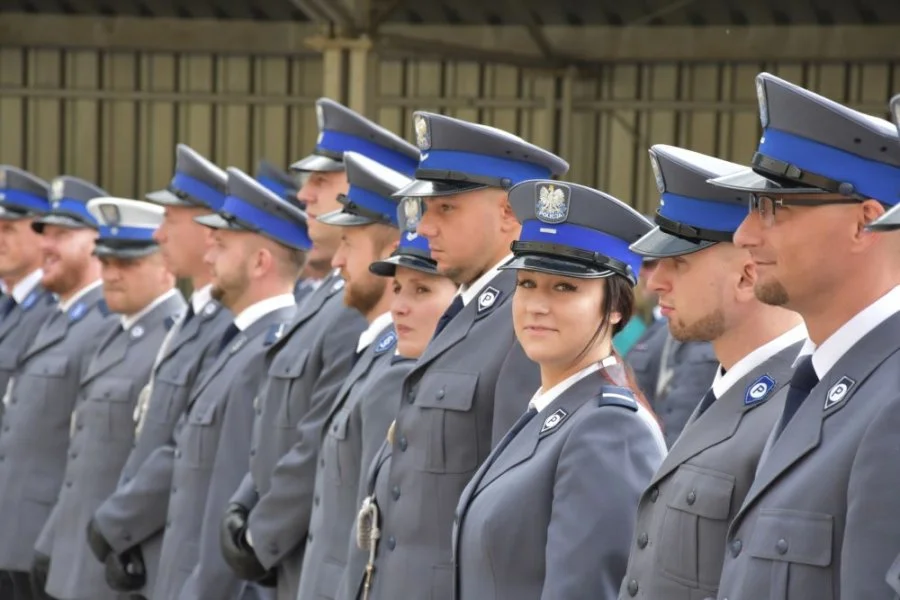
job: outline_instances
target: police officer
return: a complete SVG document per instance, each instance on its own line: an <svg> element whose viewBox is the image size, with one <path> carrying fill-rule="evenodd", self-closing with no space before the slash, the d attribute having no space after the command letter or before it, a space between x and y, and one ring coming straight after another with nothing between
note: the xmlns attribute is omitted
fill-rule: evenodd
<svg viewBox="0 0 900 600"><path fill-rule="evenodd" d="M733 234L746 215L747 196L709 185L705 180L744 170L738 165L676 147L656 145L649 152L661 195L656 228L630 247L635 253L658 260L648 279L648 289L657 294L670 328L678 338L711 342L721 365L714 380L641 499L627 573L621 587L619 598L715 597L721 572L726 528L750 486L765 442L783 408L783 398L775 393L789 382L793 363L807 334L798 314L757 300L753 291L757 271L747 251L732 244Z"/></svg>
<svg viewBox="0 0 900 600"><path fill-rule="evenodd" d="M92 254L98 224L85 205L93 197L108 195L103 190L78 178L63 176L54 180L51 186L51 210L32 222L32 228L41 235L43 262L42 286L59 296L58 309L42 324L30 346L21 357L13 383L7 390L0 441L0 528L4 533L0 542L0 567L16 588L11 598L31 598L27 572L32 568L34 545L59 493L65 467L71 417L80 381L89 360L108 328L115 326L102 299L99 261Z"/></svg>
<svg viewBox="0 0 900 600"><path fill-rule="evenodd" d="M184 411L192 388L202 373L215 358L222 335L233 319L233 315L212 298L211 269L202 259L209 246L209 230L192 219L222 208L226 195L226 174L188 146L179 143L176 149L176 171L167 189L150 192L146 197L148 201L163 207L165 216L154 234L161 258L176 277L190 280L193 290L185 314L170 331L156 355L150 383L142 392L135 413L135 442L121 472L116 490L97 508L90 530L91 547L99 561L106 563L106 579L109 586L121 592L140 592L146 598L152 597L165 525L173 465L173 439L176 423Z"/></svg>
<svg viewBox="0 0 900 600"><path fill-rule="evenodd" d="M45 589L53 597L61 600L102 599L119 597L105 583L103 565L91 557L84 534L96 508L115 487L119 474L133 442L133 411L142 388L149 377L154 358L166 334L185 308L184 299L174 287L175 279L166 269L152 236L162 217L163 209L145 202L114 198L95 198L88 203L88 210L100 225L94 253L100 258L104 297L109 309L119 315L119 327L113 328L101 342L81 379L63 485L53 510L36 544L36 552L48 557L50 566Z"/></svg>
<svg viewBox="0 0 900 600"><path fill-rule="evenodd" d="M611 196L577 184L538 180L516 185L510 192L510 202L523 226L519 239L512 246L514 259L502 267L516 272L517 285L512 303L514 331L526 354L540 366L541 386L532 396L527 409L474 475L460 496L453 531L457 600L569 598L614 599L622 576L634 522L634 504L666 452L665 441L655 419L614 350L611 338L625 326L634 308L633 291L641 261L627 247L653 227L641 214Z"/></svg>
<svg viewBox="0 0 900 600"><path fill-rule="evenodd" d="M408 182L409 178L355 153L349 152L343 157L350 187L347 195L340 198L344 209L319 216L318 221L343 229L342 240L332 262L347 283L344 289L345 303L359 311L366 319L368 327L359 335L354 366L328 408L324 421L325 436L315 473L313 493L314 499L302 566L298 598L334 598L346 558L347 545L355 515L360 466L360 422L351 423L351 415L373 380L378 380L390 365L396 343L396 333L391 322L389 282L371 273L368 268L372 262L388 258L399 242L395 201L390 195ZM377 421L390 423L390 417L381 416Z"/></svg>
<svg viewBox="0 0 900 600"><path fill-rule="evenodd" d="M438 324L434 339L404 382L390 460L381 465L378 477L384 477L386 489L397 489L396 499L379 501L383 526L370 597L379 600L395 598L448 598L452 592L453 573L449 542L455 504L464 486L490 450L493 432L499 439L524 409L525 401L539 385L537 369L514 340L509 301L514 288L514 273L501 273L499 267L508 260L510 243L516 239L521 227L507 199L508 189L517 182L563 174L569 166L562 159L507 132L439 115L418 112L413 116L417 143L423 155L413 183L398 192L403 229L427 238L439 272L462 286Z"/></svg>
<svg viewBox="0 0 900 600"><path fill-rule="evenodd" d="M753 484L728 529L727 549L719 591L720 599L781 598L788 600L819 598L885 600L895 596L884 576L900 549L900 527L893 501L900 487L900 470L896 469L897 432L900 427L900 395L896 383L900 360L900 235L865 231L866 225L884 215L885 205L896 205L900 186L900 140L894 125L850 109L764 72L757 77L763 135L749 170L713 180L719 186L751 193L751 210L735 234L735 244L749 249L759 274L754 290L761 301L791 309L804 316L810 340L802 349L786 395L784 409L765 448Z"/></svg>
<svg viewBox="0 0 900 600"><path fill-rule="evenodd" d="M55 309L55 297L40 284L42 279L40 241L38 235L31 227L32 220L49 210L49 184L24 170L9 166L0 166L0 276L10 293L0 300L0 396L4 393L22 355L43 323ZM2 578L0 578L0 591L2 591Z"/></svg>
<svg viewBox="0 0 900 600"><path fill-rule="evenodd" d="M306 215L238 169L228 168L227 198L218 214L196 217L197 221L213 230L213 244L206 257L213 270L214 296L236 316L220 340L217 357L192 390L176 436L175 459L167 521L154 597L164 599L238 598L253 591L235 578L225 563L219 547L219 526L229 498L245 474L253 419L253 400L265 374L265 352L280 336L296 309L292 289L310 245L306 232Z"/></svg>
<svg viewBox="0 0 900 600"><path fill-rule="evenodd" d="M277 600L295 600L312 506L317 458L326 415L353 363L359 335L368 327L365 319L346 301L350 298L341 292L345 283L336 269L304 303L295 321L269 355L269 375L260 395L249 474L232 500L249 510L248 529L261 568L277 571ZM343 157L344 150L355 148L363 155L401 173L414 171L419 156L416 148L371 121L331 100L321 98L316 104L320 132L314 152L291 166L306 177L298 196L306 205L310 217L309 234L313 242L310 261L331 261L340 241L342 229L319 222L316 217L342 208L337 196L350 192Z"/></svg>

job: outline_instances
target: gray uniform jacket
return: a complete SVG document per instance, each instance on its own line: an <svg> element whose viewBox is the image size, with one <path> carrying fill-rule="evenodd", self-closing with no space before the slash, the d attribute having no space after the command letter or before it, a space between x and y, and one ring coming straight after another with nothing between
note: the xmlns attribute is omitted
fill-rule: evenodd
<svg viewBox="0 0 900 600"><path fill-rule="evenodd" d="M886 581L894 592L893 600L897 600L900 599L900 553L896 558L887 572Z"/></svg>
<svg viewBox="0 0 900 600"><path fill-rule="evenodd" d="M524 425L505 447L501 444L470 481L460 499L453 531L454 561L457 567L456 600L614 600L624 573L635 520L634 507L665 454L664 443L648 413L643 417L629 389L611 384L598 372L578 381ZM613 367L604 372L622 373L621 367ZM610 381L624 382L619 375Z"/></svg>
<svg viewBox="0 0 900 600"><path fill-rule="evenodd" d="M245 586L231 571L221 554L219 539L220 524L229 500L247 469L253 414L253 402L265 373L264 352L276 341L296 310L295 305L270 312L239 333L221 349L215 361L203 374L191 392L187 409L178 426L168 512L158 574L154 588L154 599L228 600L241 597Z"/></svg>
<svg viewBox="0 0 900 600"><path fill-rule="evenodd" d="M121 553L136 545L140 545L147 575L147 584L141 593L151 599L158 568L170 492L174 459L174 435L176 424L185 410L191 389L214 360L225 329L233 320L233 314L211 299L198 313L186 321L180 319L160 350L149 388L145 393L149 395L134 443L119 477L117 489L96 509L95 524L116 552Z"/></svg>
<svg viewBox="0 0 900 600"><path fill-rule="evenodd" d="M503 387L504 395L519 387L513 398L497 396L497 403L513 401L523 408L540 384L537 365L528 360L512 368L504 364L515 349L512 323L511 300L515 285L515 273L503 270L464 308L428 346L404 381L390 459L378 471L377 493L382 523L381 534L370 598L377 600L404 598L443 600L452 597L453 571L450 543L454 512L460 494L481 463L490 454L496 389ZM498 382L501 366L516 380L500 386Z"/></svg>
<svg viewBox="0 0 900 600"><path fill-rule="evenodd" d="M681 342L670 338L666 319L659 319L652 324L627 355L626 361L633 370L639 387L661 421L667 445L672 446L700 401L713 382L719 364L711 345L706 342ZM665 368L671 373L667 382L659 386L660 368L665 353L667 357ZM667 339L670 345L666 352ZM657 395L657 387L662 388Z"/></svg>
<svg viewBox="0 0 900 600"><path fill-rule="evenodd" d="M166 334L185 306L182 296L176 292L134 323L127 332L119 327L114 328L102 343L89 365L81 385L63 483L56 505L36 544L37 550L52 558L45 590L55 598L78 600L89 598L95 600L119 597L106 584L103 566L88 549L86 538L87 526L97 507L115 488L119 474L133 442L134 432L133 412L141 389L148 379L157 352Z"/></svg>
<svg viewBox="0 0 900 600"><path fill-rule="evenodd" d="M393 327L389 325L361 355L334 402L328 419L315 480L314 499L297 598L305 600L335 599L347 561L347 551L359 507L358 501L361 473L384 439L389 426L396 414L403 376L408 372L412 361L402 361L392 366L396 337Z"/></svg>
<svg viewBox="0 0 900 600"><path fill-rule="evenodd" d="M696 410L640 500L637 523L626 575L618 597L624 600L629 598L687 600L715 598L721 572L728 524L739 508L752 482L762 450L773 427L780 417L784 398L776 392L790 382L793 362L802 344L796 343L773 355L736 382L698 418ZM764 395L756 392L760 384L765 386Z"/></svg>
<svg viewBox="0 0 900 600"><path fill-rule="evenodd" d="M22 303L14 306L8 314L0 319L0 397L4 394L10 379L13 375L17 368L21 357L34 339L37 332L42 325L57 308L55 296L38 284L25 298Z"/></svg>
<svg viewBox="0 0 900 600"><path fill-rule="evenodd" d="M19 369L5 399L5 408L0 436L0 532L0 570L28 571L31 566L34 545L57 499L65 469L72 415L78 393L79 383L97 346L111 328L118 324L117 317L111 317L102 299L102 289L97 285L65 312L55 311L39 330L32 344L22 357Z"/></svg>
<svg viewBox="0 0 900 600"><path fill-rule="evenodd" d="M742 505L728 529L727 546L718 598L732 600L892 600L895 593L885 581L885 574L900 551L900 521L897 517L896 500L900 485L900 471L897 467L900 395L897 384L900 367L900 313L895 314L867 334L836 362L811 392L778 438L765 449L754 481Z"/></svg>
<svg viewBox="0 0 900 600"><path fill-rule="evenodd" d="M316 463L325 421L335 397L351 370L359 336L367 327L366 321L359 312L343 304L343 278L330 275L317 290L308 296L298 311L300 317L277 345L269 353L269 372L259 396L250 471L232 500L250 508L249 530L259 561L268 568L277 567L277 600L295 600L299 583L302 556L313 499Z"/></svg>

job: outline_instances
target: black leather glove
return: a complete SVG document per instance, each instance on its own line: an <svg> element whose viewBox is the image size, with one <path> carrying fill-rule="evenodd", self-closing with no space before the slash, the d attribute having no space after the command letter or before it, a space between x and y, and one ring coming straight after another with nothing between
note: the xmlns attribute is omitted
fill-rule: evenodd
<svg viewBox="0 0 900 600"><path fill-rule="evenodd" d="M232 502L227 508L220 529L220 545L226 562L238 577L245 580L262 583L268 576L272 575L259 561L255 553L246 540L248 509L240 504Z"/></svg>
<svg viewBox="0 0 900 600"><path fill-rule="evenodd" d="M112 548L106 539L97 527L93 517L87 525L87 543L92 552L99 562L105 562L108 555L112 553Z"/></svg>
<svg viewBox="0 0 900 600"><path fill-rule="evenodd" d="M50 557L39 552L35 552L31 568L30 576L32 588L42 595L45 589L51 561Z"/></svg>
<svg viewBox="0 0 900 600"><path fill-rule="evenodd" d="M112 589L119 592L133 592L142 589L146 584L146 570L140 546L134 546L120 555L110 551L105 560L105 580Z"/></svg>

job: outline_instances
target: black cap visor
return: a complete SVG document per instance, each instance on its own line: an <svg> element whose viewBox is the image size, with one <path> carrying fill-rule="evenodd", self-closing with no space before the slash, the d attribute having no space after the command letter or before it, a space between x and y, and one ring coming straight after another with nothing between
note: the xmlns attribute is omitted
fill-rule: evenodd
<svg viewBox="0 0 900 600"><path fill-rule="evenodd" d="M500 267L501 270L526 270L583 279L595 279L608 277L619 273L611 269L588 265L584 262L539 254L522 254L515 257Z"/></svg>
<svg viewBox="0 0 900 600"><path fill-rule="evenodd" d="M227 219L219 213L213 213L208 215L195 216L194 221L201 225L212 229L227 230L248 230L235 221L230 219Z"/></svg>
<svg viewBox="0 0 900 600"><path fill-rule="evenodd" d="M395 197L435 197L448 196L485 188L490 187L486 184L468 181L432 180L420 179L416 179L392 195Z"/></svg>
<svg viewBox="0 0 900 600"><path fill-rule="evenodd" d="M383 260L374 262L369 265L370 272L376 275L384 277L391 277L395 276L397 267L403 267L415 270L429 275L433 275L437 276L441 275L437 270L436 262L430 259L410 254L402 253L395 253L390 257Z"/></svg>
<svg viewBox="0 0 900 600"><path fill-rule="evenodd" d="M643 257L658 259L690 254L712 246L718 242L706 240L685 238L663 231L660 227L656 227L636 241L629 247L631 251Z"/></svg>
<svg viewBox="0 0 900 600"><path fill-rule="evenodd" d="M163 189L145 194L145 199L149 202L159 205L166 206L178 206L193 207L204 206L188 200L188 195L180 196L168 189Z"/></svg>
<svg viewBox="0 0 900 600"><path fill-rule="evenodd" d="M341 210L335 210L316 217L316 220L326 225L346 227L370 225L379 222L368 217L354 213Z"/></svg>
<svg viewBox="0 0 900 600"><path fill-rule="evenodd" d="M295 171L316 172L328 172L345 171L345 166L343 161L321 154L314 153L290 165L290 169Z"/></svg>
<svg viewBox="0 0 900 600"><path fill-rule="evenodd" d="M96 225L90 224L79 218L65 214L57 213L48 213L36 219L32 223L32 229L39 234L43 233L44 227L50 225L62 227L70 229L97 229Z"/></svg>
<svg viewBox="0 0 900 600"><path fill-rule="evenodd" d="M759 194L819 194L828 193L821 189L809 187L799 183L792 183L786 180L777 180L773 178L765 177L752 169L746 170L722 177L706 180L709 184L726 189Z"/></svg>
<svg viewBox="0 0 900 600"><path fill-rule="evenodd" d="M98 257L106 257L124 259L136 259L145 257L155 253L159 250L158 244L154 242L124 242L121 240L117 240L98 238L95 243L95 247L93 254Z"/></svg>

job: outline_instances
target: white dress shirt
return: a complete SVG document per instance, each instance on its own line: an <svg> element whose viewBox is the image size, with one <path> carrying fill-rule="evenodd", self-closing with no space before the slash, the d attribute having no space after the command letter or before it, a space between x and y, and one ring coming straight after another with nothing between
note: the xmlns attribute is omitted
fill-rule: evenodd
<svg viewBox="0 0 900 600"><path fill-rule="evenodd" d="M179 291L173 288L155 299L143 309L137 313L132 315L121 315L121 324L124 331L129 331L131 327L155 308L175 295L180 293Z"/></svg>
<svg viewBox="0 0 900 600"><path fill-rule="evenodd" d="M374 319L363 332L359 335L356 351L357 355L374 342L376 337L381 330L388 326L392 321L392 316L390 312L385 312Z"/></svg>
<svg viewBox="0 0 900 600"><path fill-rule="evenodd" d="M211 283L193 291L190 300L191 306L195 315L199 315L206 305L212 301L212 285Z"/></svg>
<svg viewBox="0 0 900 600"><path fill-rule="evenodd" d="M500 272L500 267L509 261L513 258L513 254L509 254L490 269L483 274L474 282L470 285L464 285L460 286L458 293L462 297L463 305L466 306L497 276Z"/></svg>
<svg viewBox="0 0 900 600"><path fill-rule="evenodd" d="M83 297L93 290L102 285L102 281L99 279L89 284L80 290L70 298L64 302L60 302L58 306L61 312L66 312L76 304Z"/></svg>
<svg viewBox="0 0 900 600"><path fill-rule="evenodd" d="M805 325L800 324L754 350L739 360L727 371L723 374L721 364L717 371L712 386L713 394L720 399L734 384L768 359L790 346L807 338L807 331Z"/></svg>
<svg viewBox="0 0 900 600"><path fill-rule="evenodd" d="M22 304L28 296L40 282L43 276L43 272L42 269L37 269L24 278L12 288L11 295L17 304Z"/></svg>
<svg viewBox="0 0 900 600"><path fill-rule="evenodd" d="M287 293L267 298L249 306L234 318L234 323L240 331L244 331L261 318L274 311L282 308L291 307L296 305L295 299L292 293Z"/></svg>

